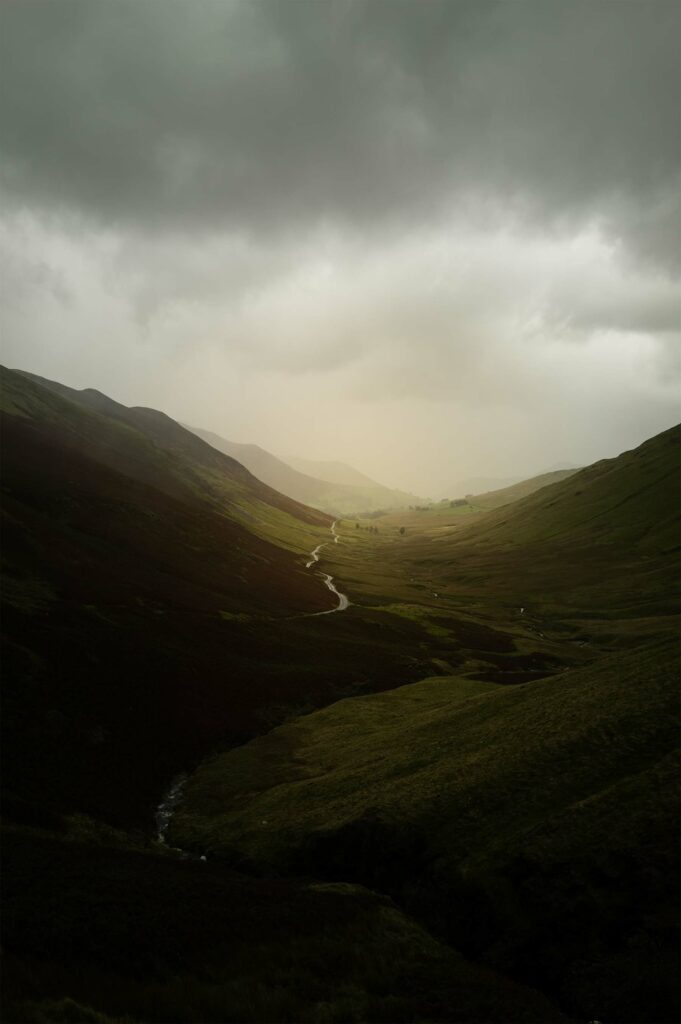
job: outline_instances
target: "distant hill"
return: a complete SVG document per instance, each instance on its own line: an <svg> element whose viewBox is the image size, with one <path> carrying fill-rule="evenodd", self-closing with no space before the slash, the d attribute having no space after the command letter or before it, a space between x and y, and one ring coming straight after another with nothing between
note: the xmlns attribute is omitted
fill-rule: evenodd
<svg viewBox="0 0 681 1024"><path fill-rule="evenodd" d="M318 461L295 457L286 457L284 461L297 470L312 477L337 484L352 485L363 487L379 487L384 486L346 463L335 461Z"/></svg>
<svg viewBox="0 0 681 1024"><path fill-rule="evenodd" d="M505 478L487 477L472 477L457 481L452 484L447 492L448 497L454 499L464 497L469 494L477 494L505 488L521 480L522 476L514 476Z"/></svg>
<svg viewBox="0 0 681 1024"><path fill-rule="evenodd" d="M367 478L362 482L349 484L320 479L303 473L256 445L232 442L214 433L197 428L190 427L195 434L218 450L224 452L248 468L256 477L275 489L299 502L335 515L350 515L378 510L404 507L420 500L413 495L385 487ZM361 474L346 468L361 478Z"/></svg>

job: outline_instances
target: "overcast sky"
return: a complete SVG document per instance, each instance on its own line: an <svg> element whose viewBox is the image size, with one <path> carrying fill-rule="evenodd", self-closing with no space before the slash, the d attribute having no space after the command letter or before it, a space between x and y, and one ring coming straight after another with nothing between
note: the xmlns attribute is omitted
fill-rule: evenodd
<svg viewBox="0 0 681 1024"><path fill-rule="evenodd" d="M468 476L523 476L562 463L582 464L620 452L678 421L681 384L680 19L677 0L503 0L271 0L6 1L1 8L0 137L3 152L0 239L3 362L79 387L94 386L126 404L150 405L236 441L256 442L277 454L344 460L385 482L439 498Z"/></svg>

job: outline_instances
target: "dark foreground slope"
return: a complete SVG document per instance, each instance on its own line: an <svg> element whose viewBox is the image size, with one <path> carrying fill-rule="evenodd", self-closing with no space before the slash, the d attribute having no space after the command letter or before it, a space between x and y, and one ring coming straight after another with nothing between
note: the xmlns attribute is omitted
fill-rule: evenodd
<svg viewBox="0 0 681 1024"><path fill-rule="evenodd" d="M566 1020L544 997L462 957L432 937L385 898L358 886L248 879L218 864L182 860L157 853L12 831L5 844L3 944L5 949L4 1019L8 1022L111 1022L174 1024L305 1022L311 1024L418 1021L541 1024Z"/></svg>

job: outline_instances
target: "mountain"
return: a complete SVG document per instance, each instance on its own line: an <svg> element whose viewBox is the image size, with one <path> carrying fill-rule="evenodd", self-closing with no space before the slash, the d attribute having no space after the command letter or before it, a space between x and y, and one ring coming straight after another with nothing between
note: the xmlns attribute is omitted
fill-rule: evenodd
<svg viewBox="0 0 681 1024"><path fill-rule="evenodd" d="M382 487L377 482L346 463L335 461L318 461L295 457L288 457L284 460L294 468L307 475L336 484L353 485L364 487Z"/></svg>
<svg viewBox="0 0 681 1024"><path fill-rule="evenodd" d="M5 807L27 815L49 805L100 814L109 820L146 820L173 770L187 764L210 740L248 727L243 695L254 689L254 665L266 656L261 637L239 634L239 620L261 615L275 620L333 607L333 597L305 566L308 551L328 536L329 517L297 504L262 484L237 462L218 452L160 413L144 409L127 410L96 392L74 392L6 369L2 374L3 622ZM283 684L261 669L255 690L281 692Z"/></svg>
<svg viewBox="0 0 681 1024"><path fill-rule="evenodd" d="M258 446L231 442L211 432L191 427L194 434L218 450L238 460L261 480L297 501L335 515L353 515L363 512L402 507L421 500L412 495L385 487L367 478L353 483L340 483L314 477L299 471ZM359 478L363 475L351 470Z"/></svg>

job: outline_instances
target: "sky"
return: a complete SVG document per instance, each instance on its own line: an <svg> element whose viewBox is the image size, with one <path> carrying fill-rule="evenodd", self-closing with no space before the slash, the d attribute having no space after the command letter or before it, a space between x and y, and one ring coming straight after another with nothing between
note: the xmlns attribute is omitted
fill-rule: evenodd
<svg viewBox="0 0 681 1024"><path fill-rule="evenodd" d="M681 419L681 145L680 8L675 0L265 0L45 0L6 0L0 11L0 265L2 362L78 387L95 387L125 404L150 406L235 441L256 443L278 455L343 460L383 482L437 499L471 476L521 477L563 464L583 465L632 447Z"/></svg>

